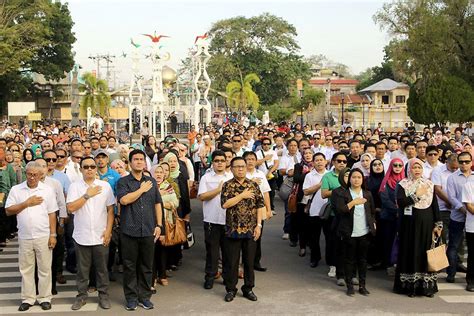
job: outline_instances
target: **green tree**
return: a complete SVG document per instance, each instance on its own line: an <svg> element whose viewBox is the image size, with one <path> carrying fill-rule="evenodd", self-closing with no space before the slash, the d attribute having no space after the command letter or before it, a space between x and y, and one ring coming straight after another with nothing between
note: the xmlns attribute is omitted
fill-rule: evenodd
<svg viewBox="0 0 474 316"><path fill-rule="evenodd" d="M278 103L289 96L289 86L290 82L300 77L304 79L309 78L309 66L298 53L299 47L296 42L297 33L295 27L284 20L271 14L266 13L261 15L249 18L240 16L215 22L209 32L211 38L210 49L212 56L209 62L208 71L212 79L212 87L219 91L225 91L227 84L242 73L254 73L261 79L261 83L255 88L262 104L273 104Z"/></svg>
<svg viewBox="0 0 474 316"><path fill-rule="evenodd" d="M397 80L393 67L393 62L391 58L388 54L388 50L385 48L385 53L384 60L380 66L376 66L368 68L357 76L356 75L356 79L360 82L359 83L356 88L357 91L361 90L375 83L387 78L393 80Z"/></svg>
<svg viewBox="0 0 474 316"><path fill-rule="evenodd" d="M408 113L414 122L422 124L444 123L445 122L460 123L470 121L474 119L474 92L468 83L461 78L454 76L439 76L420 88L417 84L413 85L410 90L410 96L407 101Z"/></svg>
<svg viewBox="0 0 474 316"><path fill-rule="evenodd" d="M257 84L261 82L259 78L255 73L249 73L243 79L241 74L239 81L234 80L228 83L226 87L226 92L228 99L228 103L232 110L236 111L245 112L250 107L255 111L259 108L260 104L259 98L253 89L253 84Z"/></svg>
<svg viewBox="0 0 474 316"><path fill-rule="evenodd" d="M108 85L106 81L101 79L98 80L92 73L88 72L82 75L81 78L84 83L79 86L79 91L84 94L80 103L80 117L87 117L87 108L91 108L92 115L99 114L104 118L104 121L107 121L109 117L109 108L111 103L111 99L110 95L108 91Z"/></svg>
<svg viewBox="0 0 474 316"><path fill-rule="evenodd" d="M283 104L276 104L272 105L268 105L262 106L258 109L258 117L261 119L265 111L269 111L270 120L273 122L277 122L288 121L291 117L294 112L295 112L294 108L286 106Z"/></svg>
<svg viewBox="0 0 474 316"><path fill-rule="evenodd" d="M4 107L7 101L14 101L21 97L32 96L37 92L34 88L30 73L35 72L43 75L48 80L57 80L65 77L72 68L74 63L72 48L75 39L72 29L73 24L67 4L58 1L44 0L29 1L25 0L10 0L8 1L0 1L0 106Z"/></svg>
<svg viewBox="0 0 474 316"><path fill-rule="evenodd" d="M325 92L319 89L315 89L305 85L302 99L297 94L296 90L291 100L291 104L294 110L301 113L308 110L309 106L314 108L320 105L325 98Z"/></svg>

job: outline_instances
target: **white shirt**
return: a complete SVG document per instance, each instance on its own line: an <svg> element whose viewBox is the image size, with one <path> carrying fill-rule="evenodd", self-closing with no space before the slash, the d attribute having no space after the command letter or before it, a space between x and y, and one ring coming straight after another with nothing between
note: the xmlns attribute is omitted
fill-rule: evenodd
<svg viewBox="0 0 474 316"><path fill-rule="evenodd" d="M444 165L444 164L438 161L435 167L433 167L426 161L423 166L423 177L427 179L431 179L431 174L435 168L439 167L440 166Z"/></svg>
<svg viewBox="0 0 474 316"><path fill-rule="evenodd" d="M273 156L271 160L268 160L264 162L259 166L258 165L258 170L262 171L265 175L268 173L269 168L271 169L275 163L275 161L278 161L278 157L276 152L272 149L266 151L260 150L256 152L257 158L257 160L263 159L265 157L263 156L271 155ZM268 169L267 167L268 164Z"/></svg>
<svg viewBox="0 0 474 316"><path fill-rule="evenodd" d="M70 161L66 166L65 171L66 169L65 173L69 179L71 183L82 180L83 178L82 173L81 173L79 164L72 161Z"/></svg>
<svg viewBox="0 0 474 316"><path fill-rule="evenodd" d="M60 182L52 177L46 176L44 181L42 182L45 184L50 187L54 190L56 200L59 210L59 217L63 218L67 218L68 216L66 206L65 197L64 195L62 186Z"/></svg>
<svg viewBox="0 0 474 316"><path fill-rule="evenodd" d="M93 186L102 186L102 193L88 199L84 205L74 213L74 225L73 238L78 244L86 246L100 245L104 242L102 236L107 226L107 206L115 205L116 201L112 189L108 182L98 179L94 179ZM80 180L71 184L67 196L67 203L73 202L85 194L89 186L84 180Z"/></svg>
<svg viewBox="0 0 474 316"><path fill-rule="evenodd" d="M294 165L298 162L298 160L296 156L293 156L283 155L280 160L279 163L279 170L281 170L285 169L286 171L294 169ZM287 177L286 174L285 177Z"/></svg>
<svg viewBox="0 0 474 316"><path fill-rule="evenodd" d="M212 199L207 201L203 201L203 221L213 224L225 225L226 221L226 211L221 206L221 201L220 194L218 194ZM220 182L225 182L233 178L232 173L226 172L222 175L217 175L214 170L209 169L201 178L199 184L198 195L214 190L219 186Z"/></svg>
<svg viewBox="0 0 474 316"><path fill-rule="evenodd" d="M324 170L323 173L318 173L314 168L311 172L306 175L303 185L303 190L307 189L316 185L320 183L325 173L329 172L326 170ZM327 199L323 199L321 195L321 189L319 189L314 196L310 206L309 214L311 217L315 216L319 216L320 211L323 204L327 202ZM310 197L311 198L312 194Z"/></svg>
<svg viewBox="0 0 474 316"><path fill-rule="evenodd" d="M58 207L53 189L40 181L35 189L28 188L26 180L20 184L13 186L8 196L6 203L5 208L25 202L30 197L35 195L43 198L43 202L41 204L34 206L25 208L24 210L17 214L18 237L21 239L35 239L50 236L49 218L49 214L57 211Z"/></svg>
<svg viewBox="0 0 474 316"><path fill-rule="evenodd" d="M474 203L474 183L472 182L467 182L462 191L462 202L465 203ZM465 230L466 232L470 233L474 233L474 215L467 211L466 215Z"/></svg>
<svg viewBox="0 0 474 316"><path fill-rule="evenodd" d="M431 180L433 184L433 185L437 185L441 186L441 189L445 192L447 197L447 180L449 176L453 173L447 169L446 164L445 166L444 164L437 167L432 171L431 176ZM437 199L440 211L450 211L444 201L438 197L437 198Z"/></svg>
<svg viewBox="0 0 474 316"><path fill-rule="evenodd" d="M325 159L330 162L331 161L333 156L337 151L334 147L322 147L324 148L320 151L325 155Z"/></svg>
<svg viewBox="0 0 474 316"><path fill-rule="evenodd" d="M255 169L253 173L251 173L247 171L246 177L251 180L254 178L258 178L262 180L259 185L259 187L263 197L264 193L272 191L266 178L266 174L261 171L257 169ZM266 211L263 215L262 219L265 220L267 219L266 215Z"/></svg>

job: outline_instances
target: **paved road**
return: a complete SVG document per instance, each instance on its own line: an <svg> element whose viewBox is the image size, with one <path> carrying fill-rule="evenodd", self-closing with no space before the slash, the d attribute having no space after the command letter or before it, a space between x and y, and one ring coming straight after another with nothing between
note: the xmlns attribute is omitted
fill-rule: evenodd
<svg viewBox="0 0 474 316"><path fill-rule="evenodd" d="M263 244L263 265L270 269L266 272L256 272L256 287L254 291L258 297L258 302L251 302L242 297L240 291L234 302L226 303L223 299L225 292L221 279L217 280L212 290L202 289L204 258L204 247L201 221L202 217L201 205L193 200L193 226L197 242L193 248L184 252L183 266L169 280L170 286L158 288L158 294L152 297L156 309L150 311L138 310L138 314L218 314L222 315L251 314L361 314L369 315L392 314L420 314L424 313L445 314L465 314L474 313L474 294L465 291L464 274L458 274L455 284L446 284L442 275L439 283L440 291L434 298L411 298L391 293L393 279L387 277L383 271L368 273L367 287L372 294L367 298L360 295L350 298L345 295L345 289L335 285L335 280L327 277L327 267L323 264L313 270L309 266L309 257L300 258L297 254L298 249L289 247L287 241L281 241L282 211L265 225ZM16 242L11 242L0 255L0 314L20 313L16 311L19 304L20 280L17 264L18 251ZM112 304L112 309L108 311L101 310L97 303L97 297L90 297L87 304L78 313L82 315L94 315L98 312L102 315L125 315L129 313L123 309L123 294L120 282L113 282L110 289ZM71 313L70 306L74 302L75 290L74 275L65 275L68 281L66 285L58 285L59 295L54 298L52 311L60 314ZM39 306L35 306L27 312L41 313ZM281 202L277 200L277 210L282 208Z"/></svg>

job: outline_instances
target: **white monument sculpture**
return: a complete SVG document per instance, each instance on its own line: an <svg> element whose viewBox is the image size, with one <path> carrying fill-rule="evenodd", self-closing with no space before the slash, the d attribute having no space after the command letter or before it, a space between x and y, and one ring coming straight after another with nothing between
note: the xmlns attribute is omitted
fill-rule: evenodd
<svg viewBox="0 0 474 316"><path fill-rule="evenodd" d="M170 53L161 53L161 48L158 44L161 38L168 37L164 35L159 35L157 36L155 31L154 35L147 34L143 34L151 39L152 43L152 51L149 57L151 60L153 65L152 70L152 97L151 101L152 109L152 114L150 120L150 134L156 137L156 113L158 108L160 112L160 126L161 124L160 133L161 139L164 139L166 131L165 129L166 121L164 110L165 102L165 98L163 92L162 72L163 66L163 61L166 61L170 59Z"/></svg>
<svg viewBox="0 0 474 316"><path fill-rule="evenodd" d="M132 110L136 109L140 111L140 124L143 124L143 115L142 98L143 94L142 89L142 84L143 76L140 75L138 66L140 59L139 44L134 43L133 39L131 39L131 43L134 47L131 55L132 63L132 73L130 82L129 95L130 102L129 107L129 134L132 135L133 133Z"/></svg>
<svg viewBox="0 0 474 316"><path fill-rule="evenodd" d="M196 51L193 57L196 67L193 80L196 99L194 106L194 123L197 128L200 121L199 116L202 109L206 110L206 118L205 121L207 126L211 121L211 105L208 99L208 95L211 84L211 80L207 72L207 63L211 56L208 50L209 44L207 33L203 34L205 35L197 36L195 40Z"/></svg>

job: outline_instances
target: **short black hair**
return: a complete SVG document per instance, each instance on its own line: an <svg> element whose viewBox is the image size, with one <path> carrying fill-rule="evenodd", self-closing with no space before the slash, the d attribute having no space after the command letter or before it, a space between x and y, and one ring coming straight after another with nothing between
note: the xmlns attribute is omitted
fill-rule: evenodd
<svg viewBox="0 0 474 316"><path fill-rule="evenodd" d="M416 144L412 142L407 142L404 147L404 148L406 151L407 147L411 146L415 147L416 150Z"/></svg>
<svg viewBox="0 0 474 316"><path fill-rule="evenodd" d="M248 156L254 156L255 159L257 159L257 156L255 152L251 151L246 151L245 153L244 151L242 158L247 159Z"/></svg>
<svg viewBox="0 0 474 316"><path fill-rule="evenodd" d="M235 161L240 161L238 160L243 161L244 161L246 165L246 162L244 158L242 157L237 156L235 157L231 160L230 166L231 164L231 168L233 166Z"/></svg>
<svg viewBox="0 0 474 316"><path fill-rule="evenodd" d="M462 155L463 156L467 156L471 159L469 160L472 160L472 156L471 153L467 152L462 152L458 154L458 162Z"/></svg>
<svg viewBox="0 0 474 316"><path fill-rule="evenodd" d="M390 142L390 140L396 140L397 144L399 142L398 138L395 136L391 136L388 138L388 142Z"/></svg>
<svg viewBox="0 0 474 316"><path fill-rule="evenodd" d="M224 159L226 158L225 155L224 151L220 150L217 150L213 152L211 158L212 156L212 161L214 161L216 157L224 157Z"/></svg>
<svg viewBox="0 0 474 316"><path fill-rule="evenodd" d="M70 141L70 145L71 145L76 142L79 142L82 146L82 142L81 139L77 138L72 138Z"/></svg>
<svg viewBox="0 0 474 316"><path fill-rule="evenodd" d="M299 146L299 142L295 139L293 138L291 138L287 140L286 144L287 148L291 142L295 142L297 145L298 146Z"/></svg>
<svg viewBox="0 0 474 316"><path fill-rule="evenodd" d="M430 146L427 146L426 151L426 153L429 153L431 151L436 151L438 154L438 150L437 146L432 145L428 145Z"/></svg>
<svg viewBox="0 0 474 316"><path fill-rule="evenodd" d="M332 162L336 161L337 157L342 155L343 156L346 158L346 155L342 152L339 151L339 152L334 153L331 160Z"/></svg>
<svg viewBox="0 0 474 316"><path fill-rule="evenodd" d="M47 150L42 153L43 158L47 153L54 153L54 154L57 158L57 155L55 151L51 149Z"/></svg>
<svg viewBox="0 0 474 316"><path fill-rule="evenodd" d="M325 155L321 152L318 152L314 154L313 157L313 161L314 161L316 157L321 156L325 159L326 159Z"/></svg>
<svg viewBox="0 0 474 316"><path fill-rule="evenodd" d="M146 155L142 150L138 149L136 149L132 150L129 154L129 158L128 156L130 163L132 160L133 156L138 155L138 154L143 155L144 159L146 159Z"/></svg>
<svg viewBox="0 0 474 316"><path fill-rule="evenodd" d="M375 144L376 148L381 145L382 145L386 148L384 149L387 149L387 145L383 142L381 141L379 141Z"/></svg>
<svg viewBox="0 0 474 316"><path fill-rule="evenodd" d="M93 158L90 156L84 156L86 157L82 157L80 161L80 165L81 169L83 166L83 161L90 159L91 160L95 162L94 158Z"/></svg>

